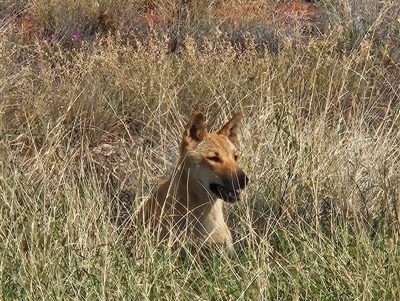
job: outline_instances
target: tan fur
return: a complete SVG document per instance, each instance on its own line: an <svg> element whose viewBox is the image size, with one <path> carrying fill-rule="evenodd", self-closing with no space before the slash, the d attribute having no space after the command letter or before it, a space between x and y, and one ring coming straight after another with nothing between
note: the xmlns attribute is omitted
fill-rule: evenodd
<svg viewBox="0 0 400 301"><path fill-rule="evenodd" d="M235 144L238 139L237 135L241 119L241 113L235 114L219 132L208 133L205 127L205 119L203 113L196 113L191 118L184 130L180 147L180 159L174 173L170 179L160 183L156 194L144 205L141 215L145 225L150 228L159 239L172 239L172 245L180 244L188 240L204 245L218 245L224 247L230 254L234 252L231 233L224 219L223 208L225 202L236 202L239 198L239 189L244 189L249 179L238 165Z"/></svg>

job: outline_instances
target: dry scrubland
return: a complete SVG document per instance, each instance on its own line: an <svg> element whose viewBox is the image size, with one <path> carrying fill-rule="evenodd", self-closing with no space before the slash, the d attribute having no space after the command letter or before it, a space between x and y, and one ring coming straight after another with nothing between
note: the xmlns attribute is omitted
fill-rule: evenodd
<svg viewBox="0 0 400 301"><path fill-rule="evenodd" d="M0 153L0 297L4 300L395 300L400 294L400 200L399 127L400 5L395 1L319 1L314 4L316 16L293 10L279 11L277 1L235 1L191 1L185 4L177 1L100 1L11 1L0 1ZM242 110L245 117L241 133L240 162L252 180L239 203L228 207L227 216L236 240L237 258L229 260L222 255L210 254L200 266L189 258L184 259L164 246L156 247L154 241L136 225L133 214L154 189L158 180L170 172L176 161L177 145L188 115L197 110L205 111L211 128L217 128L236 110Z"/></svg>

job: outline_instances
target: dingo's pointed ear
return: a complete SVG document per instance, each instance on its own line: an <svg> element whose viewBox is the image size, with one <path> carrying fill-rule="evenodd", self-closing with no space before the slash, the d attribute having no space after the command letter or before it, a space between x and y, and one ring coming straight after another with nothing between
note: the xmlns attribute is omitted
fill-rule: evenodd
<svg viewBox="0 0 400 301"><path fill-rule="evenodd" d="M237 142L238 138L238 133L239 127L241 123L242 113L238 112L223 126L221 130L219 130L217 134L227 136L230 141L235 144Z"/></svg>
<svg viewBox="0 0 400 301"><path fill-rule="evenodd" d="M201 142L207 133L207 131L205 125L205 118L203 113L199 112L196 112L191 118L185 128L182 139L182 145L180 145L184 148L193 148L200 142Z"/></svg>

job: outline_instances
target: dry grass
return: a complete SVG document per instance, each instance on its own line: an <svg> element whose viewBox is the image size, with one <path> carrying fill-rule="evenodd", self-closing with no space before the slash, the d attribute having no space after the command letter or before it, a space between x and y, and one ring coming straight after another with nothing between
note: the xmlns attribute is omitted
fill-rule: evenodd
<svg viewBox="0 0 400 301"><path fill-rule="evenodd" d="M80 1L15 1L0 4L0 136L0 295L3 300L116 300L394 300L399 296L400 146L399 60L400 56L400 6L389 1L376 4L372 1L318 1L313 8L324 20L286 10L282 20L279 8L270 21L260 20L264 7L256 1L231 1L233 14L243 23L234 24L227 8L230 1L191 2L185 5L177 1L122 1L117 6L111 1L90 2ZM218 129L236 109L245 115L240 144L241 164L251 180L240 203L229 207L228 220L236 240L237 258L230 260L217 254L210 254L201 267L189 258L183 259L165 246L159 246L130 219L140 205L151 193L160 178L168 174L176 162L177 145L187 117L196 110L204 111L211 126ZM245 5L249 15L237 16L237 5Z"/></svg>

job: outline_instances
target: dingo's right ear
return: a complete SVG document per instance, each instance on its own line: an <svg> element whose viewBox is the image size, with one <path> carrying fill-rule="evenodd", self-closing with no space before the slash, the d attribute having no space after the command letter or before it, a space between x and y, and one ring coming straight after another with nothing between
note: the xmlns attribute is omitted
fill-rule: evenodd
<svg viewBox="0 0 400 301"><path fill-rule="evenodd" d="M181 148L186 148L190 149L195 147L198 143L202 141L207 133L207 131L205 125L205 118L203 113L201 112L197 112L192 116L190 120L186 126L183 134Z"/></svg>
<svg viewBox="0 0 400 301"><path fill-rule="evenodd" d="M239 112L235 113L232 118L224 125L222 129L218 131L218 134L228 137L229 140L235 145L238 139L238 133L241 122L242 114Z"/></svg>

